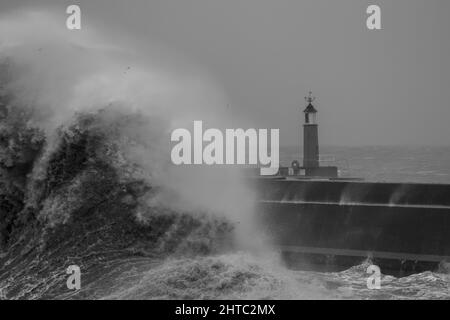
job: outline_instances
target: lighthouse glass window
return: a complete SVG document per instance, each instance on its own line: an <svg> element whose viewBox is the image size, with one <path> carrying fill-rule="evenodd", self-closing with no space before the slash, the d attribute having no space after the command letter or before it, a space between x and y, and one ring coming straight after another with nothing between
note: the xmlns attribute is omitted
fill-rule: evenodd
<svg viewBox="0 0 450 320"><path fill-rule="evenodd" d="M308 124L316 124L316 113L305 113L305 123Z"/></svg>

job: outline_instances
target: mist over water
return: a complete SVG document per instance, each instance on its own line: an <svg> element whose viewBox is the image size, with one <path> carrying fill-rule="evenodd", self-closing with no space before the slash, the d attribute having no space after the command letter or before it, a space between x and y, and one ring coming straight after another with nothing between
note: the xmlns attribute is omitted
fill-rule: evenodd
<svg viewBox="0 0 450 320"><path fill-rule="evenodd" d="M210 124L227 121L222 107L226 105L220 92L208 78L199 74L177 74L166 65L152 64L151 54L145 59L146 54L139 48L125 48L117 43L113 44L104 43L101 36L93 31L76 33L69 33L51 21L59 21L49 14L40 12L29 12L23 15L2 18L0 32L1 55L5 71L3 76L7 77L3 91L12 97L14 104L30 115L27 122L43 131L48 142L57 139L57 129L72 124L76 113L98 113L105 127L115 127L121 139L118 144L127 160L140 166L142 175L167 191L167 199L164 193L151 201L163 200L169 206L204 210L217 214L224 214L236 220L244 212L251 211L252 193L241 184L239 172L230 167L216 171L205 167L175 167L170 164L170 131L180 126L189 126L194 119L205 119ZM52 143L47 143L45 153L51 153ZM231 207L230 199L237 199ZM217 185L214 189L209 188L211 184Z"/></svg>
<svg viewBox="0 0 450 320"><path fill-rule="evenodd" d="M224 98L209 78L198 73L178 74L161 64L152 65L152 59L137 48L124 48L102 42L102 36L91 31L73 37L51 23L57 19L45 12L29 12L21 15L2 16L0 22L0 43L2 130L3 141L1 162L2 194L12 208L2 215L2 263L0 285L7 298L212 298L329 297L318 285L292 284L292 273L284 268L257 228L254 218L254 195L245 183L239 170L229 167L175 167L170 162L170 131L177 127L188 127L193 120L201 119L210 125L227 123ZM71 264L79 264L83 274L83 288L75 294L65 289L65 268Z"/></svg>

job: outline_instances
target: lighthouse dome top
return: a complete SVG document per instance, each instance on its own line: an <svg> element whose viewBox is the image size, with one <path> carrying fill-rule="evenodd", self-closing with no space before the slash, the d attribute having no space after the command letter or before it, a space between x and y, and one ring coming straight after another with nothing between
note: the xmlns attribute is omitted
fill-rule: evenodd
<svg viewBox="0 0 450 320"><path fill-rule="evenodd" d="M317 113L317 111L313 105L312 104L312 103L315 99L316 98L312 96L312 92L310 90L308 97L305 97L305 99L308 104L304 111L302 112L307 113Z"/></svg>

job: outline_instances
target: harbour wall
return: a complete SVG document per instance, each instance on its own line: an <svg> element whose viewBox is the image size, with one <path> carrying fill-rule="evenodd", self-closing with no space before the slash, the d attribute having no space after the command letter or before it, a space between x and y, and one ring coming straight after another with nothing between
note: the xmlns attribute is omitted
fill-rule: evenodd
<svg viewBox="0 0 450 320"><path fill-rule="evenodd" d="M346 181L310 181L279 179L258 181L260 196L258 212L266 234L282 251L297 255L314 257L316 261L331 258L335 262L340 259L352 257L359 262L367 258L372 258L393 268L399 268L406 263L413 264L408 268L427 269L434 268L443 261L450 261L450 185L428 184L377 183Z"/></svg>

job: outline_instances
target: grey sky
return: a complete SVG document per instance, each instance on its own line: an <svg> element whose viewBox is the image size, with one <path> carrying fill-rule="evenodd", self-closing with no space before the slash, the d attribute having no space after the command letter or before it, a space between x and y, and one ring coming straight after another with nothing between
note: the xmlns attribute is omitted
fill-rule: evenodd
<svg viewBox="0 0 450 320"><path fill-rule="evenodd" d="M180 59L205 70L220 84L230 102L229 112L236 118L235 126L255 126L261 128L281 128L281 145L298 144L301 120L300 111L305 107L303 98L310 89L317 97L321 144L335 145L400 144L450 144L450 17L450 1L446 0L248 0L164 0L14 1L0 0L0 14L12 10L20 10L29 5L61 11L61 27L65 27L65 7L70 4L81 4L84 25L102 29L112 40L122 38L134 44L151 43L161 45ZM382 31L368 31L365 25L366 9L369 4L379 4L382 10Z"/></svg>

